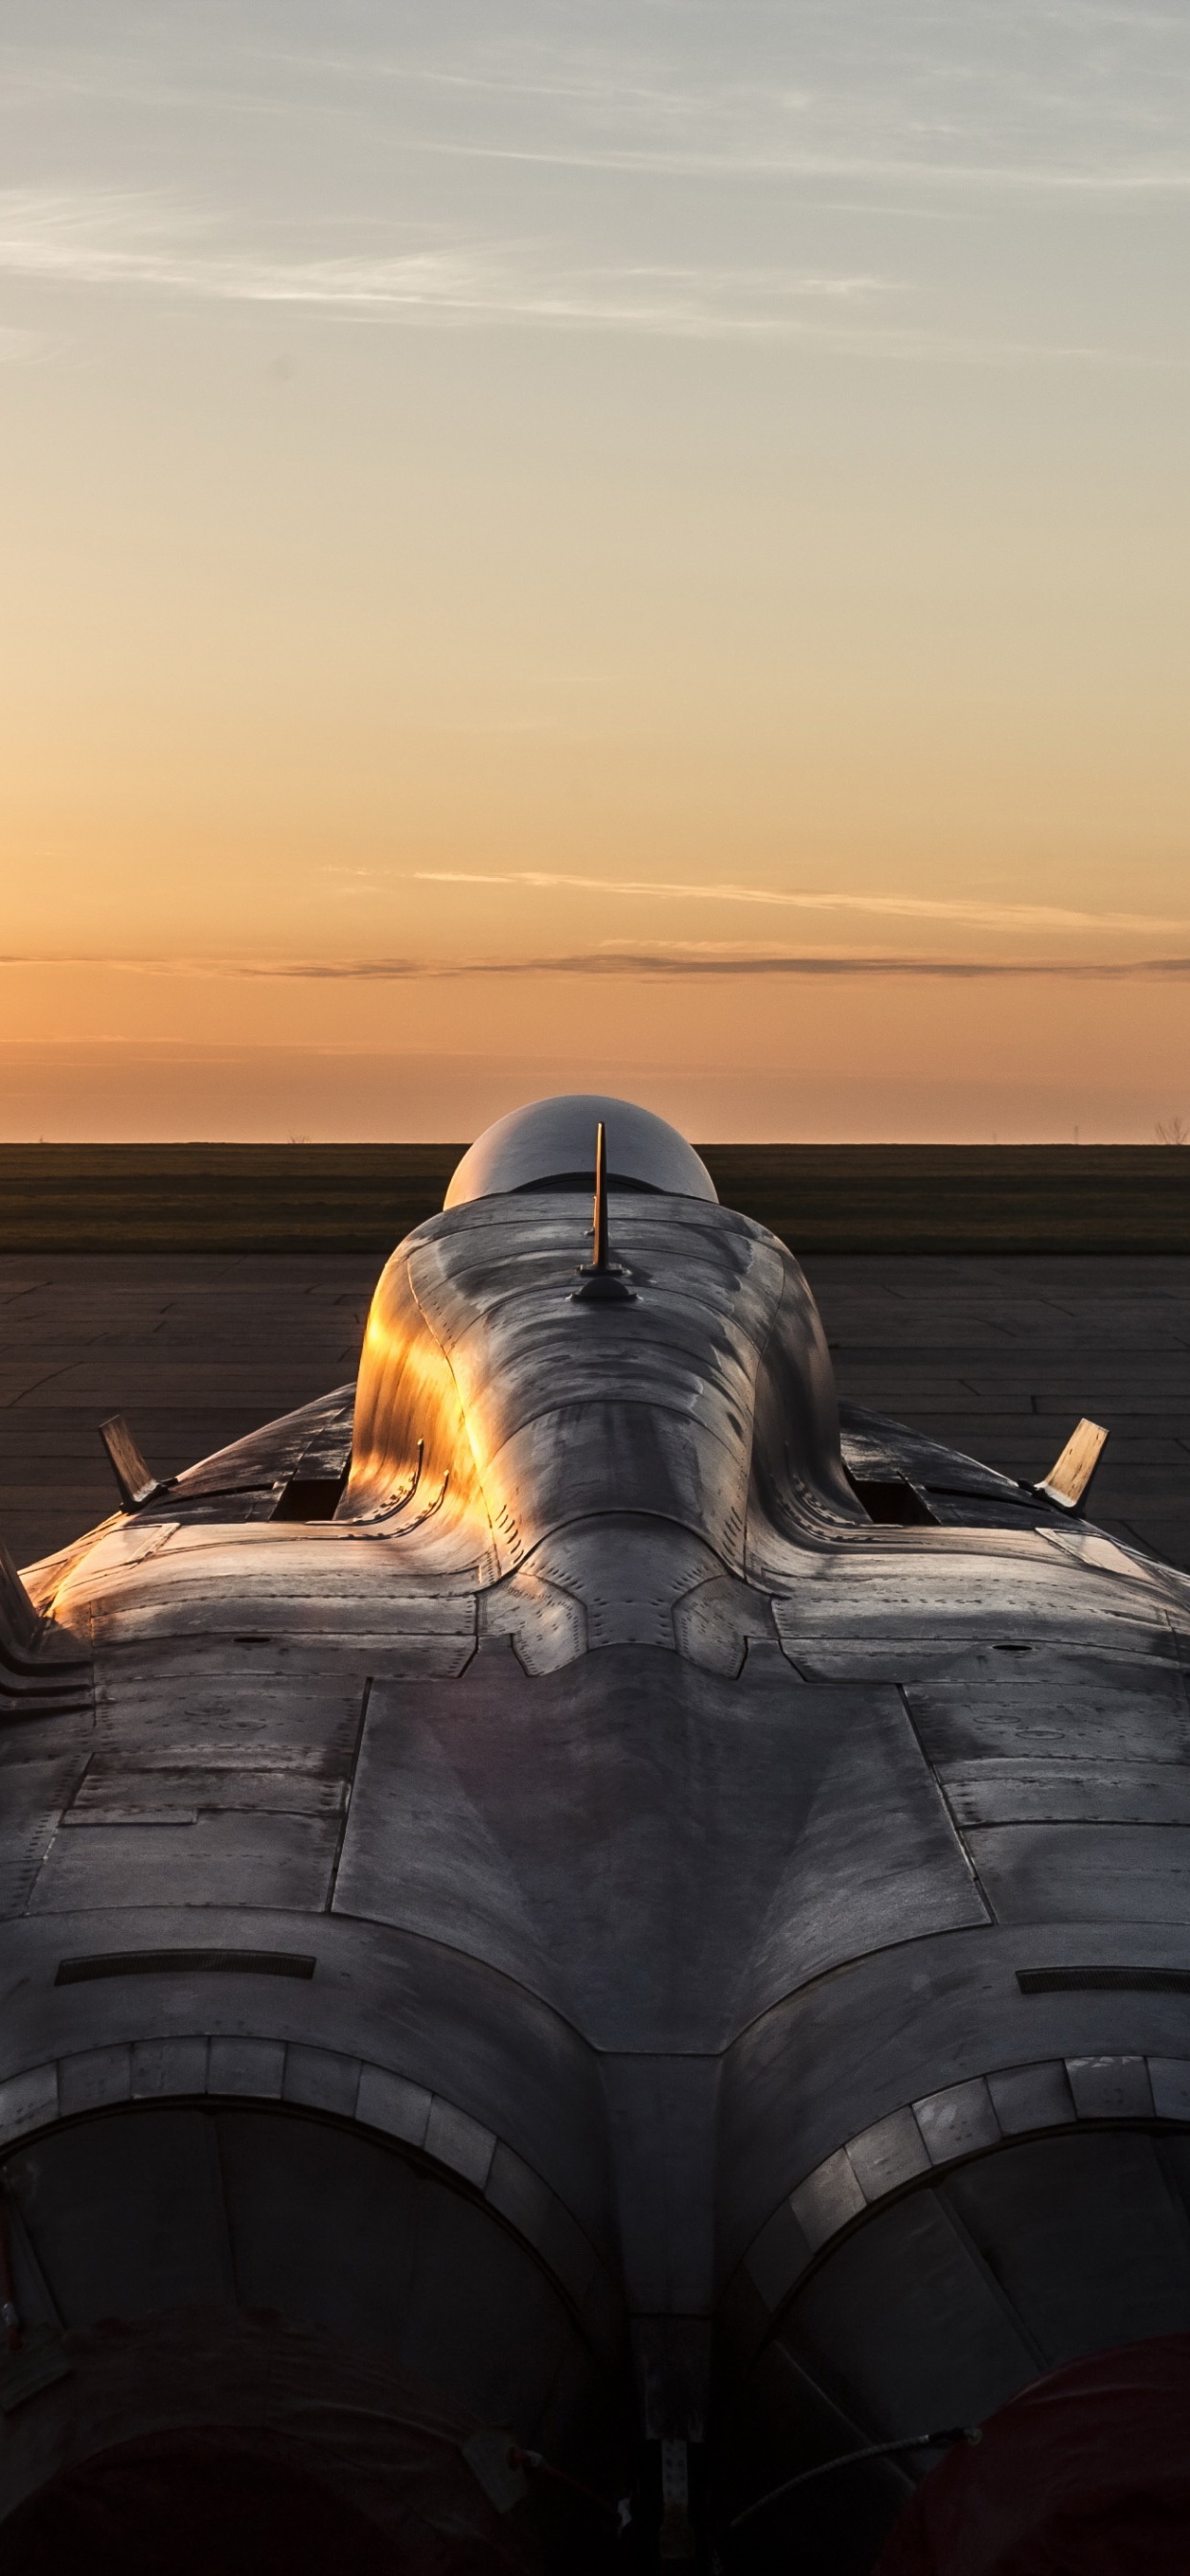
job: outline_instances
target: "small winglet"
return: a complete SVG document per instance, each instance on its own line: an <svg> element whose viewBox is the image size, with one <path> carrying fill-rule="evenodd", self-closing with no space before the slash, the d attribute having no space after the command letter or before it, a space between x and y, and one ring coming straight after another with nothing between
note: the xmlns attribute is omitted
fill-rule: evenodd
<svg viewBox="0 0 1190 2576"><path fill-rule="evenodd" d="M1082 1418L1045 1478L1039 1480L1033 1490L1066 1511L1075 1512L1081 1508L1087 1496L1109 1435L1107 1430L1086 1418Z"/></svg>
<svg viewBox="0 0 1190 2576"><path fill-rule="evenodd" d="M123 1416L117 1414L99 1425L99 1435L112 1466L123 1510L130 1512L140 1507L164 1489L162 1484L155 1478Z"/></svg>

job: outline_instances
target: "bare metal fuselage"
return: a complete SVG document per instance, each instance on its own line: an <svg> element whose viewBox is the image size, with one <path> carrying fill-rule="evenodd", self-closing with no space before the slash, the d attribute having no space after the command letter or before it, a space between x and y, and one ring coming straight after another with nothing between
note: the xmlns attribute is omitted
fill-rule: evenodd
<svg viewBox="0 0 1190 2576"><path fill-rule="evenodd" d="M345 1389L196 1468L26 1580L53 1627L3 1673L1 2114L19 2299L45 2329L227 2306L270 2310L394 2360L469 2415L563 2460L617 2459L627 2419L665 2453L679 2538L684 2444L707 2444L725 2509L758 2477L924 2425L976 2420L1054 2361L1190 2322L1187 1964L1190 1585L993 1473L869 1416L838 1416L821 1325L797 1264L754 1222L691 1198L613 1192L614 1240L634 1301L574 1302L586 1209L577 1193L533 1190L453 1207L402 1244L378 1285L357 1390ZM886 2468L834 2500L829 2564L862 2567L905 2482ZM11 2511L34 2473L0 2468L0 2507Z"/></svg>

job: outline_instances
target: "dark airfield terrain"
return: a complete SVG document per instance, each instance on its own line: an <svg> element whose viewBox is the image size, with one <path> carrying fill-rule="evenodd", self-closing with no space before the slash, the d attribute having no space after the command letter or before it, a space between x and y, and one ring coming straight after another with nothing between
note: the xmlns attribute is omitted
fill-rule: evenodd
<svg viewBox="0 0 1190 2576"><path fill-rule="evenodd" d="M953 1147L720 1145L701 1148L722 1200L767 1224L797 1252L1190 1253L1190 1152L1164 1147ZM463 1144L194 1146L0 1145L0 1252L386 1252L415 1224L438 1209Z"/></svg>
<svg viewBox="0 0 1190 2576"><path fill-rule="evenodd" d="M1094 1515L1125 1538L1190 1567L1190 1154L1167 1148L867 1148L718 1146L705 1151L722 1198L769 1224L806 1263L832 1344L841 1395L899 1417L1025 1479L1045 1472L1081 1412L1108 1424L1112 1436L1094 1497ZM0 1531L21 1563L48 1552L112 1510L116 1499L95 1426L114 1410L125 1411L156 1470L164 1475L352 1376L371 1289L388 1250L437 1206L461 1147L0 1147Z"/></svg>

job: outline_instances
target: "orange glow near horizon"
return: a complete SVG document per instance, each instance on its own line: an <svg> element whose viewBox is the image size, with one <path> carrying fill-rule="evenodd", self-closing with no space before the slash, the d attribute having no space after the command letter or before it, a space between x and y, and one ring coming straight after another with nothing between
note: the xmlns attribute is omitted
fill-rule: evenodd
<svg viewBox="0 0 1190 2576"><path fill-rule="evenodd" d="M0 196L0 494L6 569L0 729L0 1136L468 1135L519 1098L595 1084L646 1099L701 1137L1150 1137L1157 1118L1190 1114L1190 766L1182 123L1190 39L1178 20L1085 33L1075 13L886 10L850 0L836 13L713 0L700 12L507 8L352 10L299 0L280 38L270 0L150 21L114 0L102 58L20 0L4 40L12 178Z"/></svg>
<svg viewBox="0 0 1190 2576"><path fill-rule="evenodd" d="M253 983L120 977L118 1004L75 972L61 1042L0 1045L8 1136L33 1139L449 1139L463 1144L493 1118L528 1099L573 1088L638 1098L699 1140L1012 1141L1146 1141L1187 1095L1186 985L1176 982L918 978L616 978L564 976L270 984L262 1002ZM45 1005L33 993L25 1027ZM182 1043L179 1024L201 1033Z"/></svg>

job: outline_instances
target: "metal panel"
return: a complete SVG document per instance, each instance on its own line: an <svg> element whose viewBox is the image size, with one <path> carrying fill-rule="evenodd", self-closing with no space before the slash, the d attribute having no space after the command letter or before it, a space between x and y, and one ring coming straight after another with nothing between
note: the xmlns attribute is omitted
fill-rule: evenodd
<svg viewBox="0 0 1190 2576"><path fill-rule="evenodd" d="M865 1947L984 1919L983 1907L903 1708L894 1692L809 1691L781 1671L755 1672L737 1699L730 1683L653 1649L608 1648L555 1676L528 1677L494 1641L450 1691L406 1697L388 1684L372 1692L335 1894L335 1910L393 1923L468 1952L532 1986L605 2047L713 2047L776 1994ZM630 1983L621 1970L626 1938L635 1959ZM617 1946L607 1945L607 1921L619 1925Z"/></svg>
<svg viewBox="0 0 1190 2576"><path fill-rule="evenodd" d="M979 1879L999 1922L1190 1923L1190 1827L1094 1824L1001 1826L974 1831L966 1838Z"/></svg>
<svg viewBox="0 0 1190 2576"><path fill-rule="evenodd" d="M1087 2057L1066 2059L1066 2071L1079 2118L1146 2118L1152 2115L1154 2106L1146 2063L1143 2057Z"/></svg>
<svg viewBox="0 0 1190 2576"><path fill-rule="evenodd" d="M770 1597L731 1578L718 1576L695 1586L675 1603L673 1612L674 1630L678 1651L697 1664L732 1679L740 1672L746 1653L754 1653L756 1648L777 1645Z"/></svg>
<svg viewBox="0 0 1190 2576"><path fill-rule="evenodd" d="M52 1843L61 1812L83 1771L89 1747L19 1759L19 1748L8 1742L0 1778L0 1914L19 1914L27 1902Z"/></svg>
<svg viewBox="0 0 1190 2576"><path fill-rule="evenodd" d="M912 2108L931 2163L939 2165L999 2144L1001 2131L993 2095L983 2078L976 2078L917 2100Z"/></svg>
<svg viewBox="0 0 1190 2576"><path fill-rule="evenodd" d="M798 2226L811 2250L816 2251L866 2208L866 2195L845 2149L841 2149L805 2179L791 2195L790 2206Z"/></svg>
<svg viewBox="0 0 1190 2576"><path fill-rule="evenodd" d="M1190 2058L1149 2057L1148 2068L1155 2112L1161 2119L1190 2121Z"/></svg>
<svg viewBox="0 0 1190 2576"><path fill-rule="evenodd" d="M111 1758L100 1755L93 1761L63 1817L63 1823L132 1822L143 1809L147 1821L177 1809L191 1816L225 1810L336 1816L343 1810L346 1782L320 1776L311 1764L255 1768L237 1767L229 1763L119 1768Z"/></svg>
<svg viewBox="0 0 1190 2576"><path fill-rule="evenodd" d="M115 2044L79 2053L62 2061L59 2067L58 2097L61 2116L68 2117L128 2100L132 2090L132 2049L126 2044Z"/></svg>
<svg viewBox="0 0 1190 2576"><path fill-rule="evenodd" d="M436 2096L431 2103L425 2138L425 2151L437 2161L446 2165L480 2189L486 2182L496 2145L493 2134L460 2108Z"/></svg>
<svg viewBox="0 0 1190 2576"><path fill-rule="evenodd" d="M941 1773L952 1812L961 1828L1036 1822L1108 1822L1190 1825L1190 1776L1174 1772L1170 1764L1081 1761L1075 1764L1055 1760L1026 1765L991 1757L976 1764L942 1768Z"/></svg>
<svg viewBox="0 0 1190 2576"><path fill-rule="evenodd" d="M355 2114L359 2121L416 2147L424 2143L433 2096L428 2090L386 2070L366 2065L361 2072Z"/></svg>
<svg viewBox="0 0 1190 2576"><path fill-rule="evenodd" d="M167 2096L202 2094L206 2089L208 2046L206 2037L141 2040L131 2050L131 2098L139 2100L150 2100Z"/></svg>
<svg viewBox="0 0 1190 2576"><path fill-rule="evenodd" d="M675 1608L684 1596L719 1573L718 1561L708 1547L685 1531L629 1514L573 1525L544 1542L534 1553L533 1570L583 1604L588 1648L627 1644L676 1649Z"/></svg>
<svg viewBox="0 0 1190 2576"><path fill-rule="evenodd" d="M552 1672L575 1660L587 1647L586 1615L581 1603L555 1583L547 1581L533 1564L519 1569L481 1597L481 1632L485 1640L509 1636L522 1668L530 1674Z"/></svg>
<svg viewBox="0 0 1190 2576"><path fill-rule="evenodd" d="M1005 2136L1072 2123L1077 2115L1064 2062L1058 2059L994 2071L986 2080L1000 2127Z"/></svg>
<svg viewBox="0 0 1190 2576"><path fill-rule="evenodd" d="M1043 1538L1030 1534L880 1529L871 1532L863 1551L863 1577L858 1581L851 1547L823 1553L816 1564L790 1566L786 1598L775 1601L774 1614L783 1648L808 1676L870 1677L886 1674L911 1686L959 1646L1078 1647L1096 1641L1141 1652L1147 1635L1166 1648L1168 1627L1143 1584L1077 1574L1073 1582Z"/></svg>
<svg viewBox="0 0 1190 2576"><path fill-rule="evenodd" d="M911 2110L905 2109L892 2113L848 2142L848 2155L866 2201L872 2201L928 2170L930 2161L925 2142Z"/></svg>
<svg viewBox="0 0 1190 2576"><path fill-rule="evenodd" d="M57 2068L52 2063L21 2071L0 2084L0 2141L6 2142L55 2119L58 2111Z"/></svg>
<svg viewBox="0 0 1190 2576"><path fill-rule="evenodd" d="M283 1484L305 1458L336 1452L339 1444L349 1444L355 1388L354 1381L211 1454L176 1477L168 1490L168 1501L174 1511L183 1511L190 1499L212 1495L226 1497L244 1490Z"/></svg>
<svg viewBox="0 0 1190 2576"><path fill-rule="evenodd" d="M355 2110L361 2073L359 2060L319 2048L290 2043L287 2048L282 2093L286 2101L351 2118Z"/></svg>
<svg viewBox="0 0 1190 2576"><path fill-rule="evenodd" d="M193 1826L111 1826L100 1833L59 1835L45 1859L28 1903L32 1912L56 1913L89 1908L141 1908L172 1904L320 1908L326 1899L339 1835L338 1818L231 1812L201 1815Z"/></svg>
<svg viewBox="0 0 1190 2576"><path fill-rule="evenodd" d="M89 1588L108 1577L142 1564L159 1554L175 1534L180 1524L174 1519L141 1520L140 1516L106 1531L88 1553L85 1562L85 1581ZM62 1607L66 1606L77 1586L73 1574L62 1591Z"/></svg>
<svg viewBox="0 0 1190 2576"><path fill-rule="evenodd" d="M198 1765L210 1773L247 1767L344 1779L351 1769L361 1710L363 1672L355 1679L355 1657L294 1647L265 1637L155 1645L150 1656L118 1650L101 1657L97 1669L96 1768L152 1773L155 1769Z"/></svg>
<svg viewBox="0 0 1190 2576"><path fill-rule="evenodd" d="M1178 1764L1190 1757L1190 1705L1172 1641L1153 1636L1143 1657L1089 1650L1086 1642L1065 1652L1034 1649L1027 1658L1001 1658L998 1673L988 1670L967 1683L921 1683L910 1691L914 1718L929 1758L948 1769L992 1758L1021 1766L1042 1761L1097 1763Z"/></svg>
<svg viewBox="0 0 1190 2576"><path fill-rule="evenodd" d="M221 2034L210 2037L207 2088L211 2096L244 2095L258 2099L280 2098L284 2081L286 2049L284 2041L229 2034Z"/></svg>

